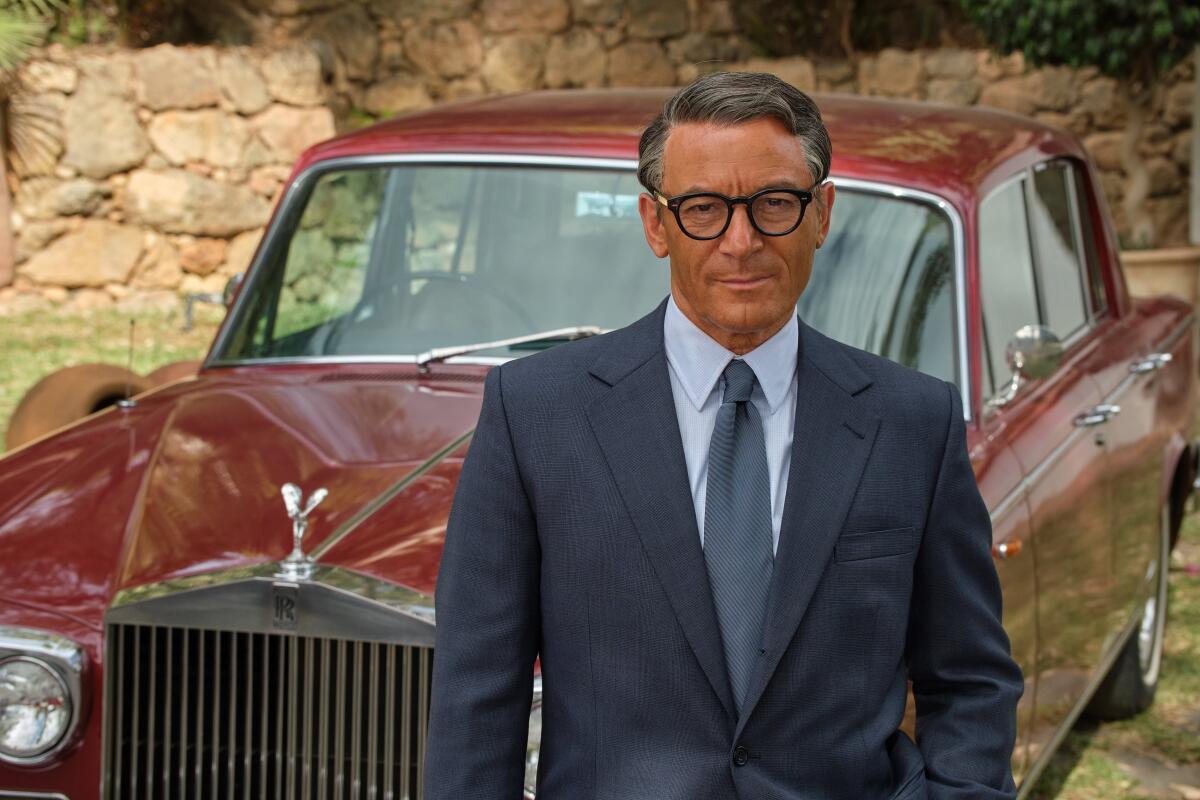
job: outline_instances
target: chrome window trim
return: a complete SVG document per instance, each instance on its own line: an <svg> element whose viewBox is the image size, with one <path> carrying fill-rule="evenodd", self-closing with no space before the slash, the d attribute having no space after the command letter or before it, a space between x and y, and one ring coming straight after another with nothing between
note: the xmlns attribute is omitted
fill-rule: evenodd
<svg viewBox="0 0 1200 800"><path fill-rule="evenodd" d="M963 400L963 419L969 423L972 419L972 410L966 312L966 246L962 218L956 207L945 198L934 193L879 181L854 178L841 178L834 174L831 178L836 189L843 187L854 190L932 205L944 213L951 223L954 255L955 313L956 330L955 343L958 357L959 387Z"/></svg>
<svg viewBox="0 0 1200 800"><path fill-rule="evenodd" d="M0 800L70 800L67 796L63 794L54 792L48 793L0 789Z"/></svg>
<svg viewBox="0 0 1200 800"><path fill-rule="evenodd" d="M251 283L242 287L201 368L234 367L246 364L284 363L284 359L253 359L217 360L214 355L222 351L237 323L256 284L264 274L258 265L279 246L273 239L276 230L295 213L302 210L301 205L308 193L308 185L325 173L340 169L415 164L563 167L581 169L637 170L637 160L630 159L479 153L400 153L341 157L315 162L297 175L280 200L278 209L264 233L254 257L244 273ZM287 363L347 363L347 357L303 357L287 359ZM415 363L417 354L412 354L399 361L397 356L367 357L365 363ZM471 360L451 363L495 363L486 361Z"/></svg>
<svg viewBox="0 0 1200 800"><path fill-rule="evenodd" d="M300 173L288 188L273 219L273 224L263 234L263 242L245 274L253 280L261 271L257 267L269 252L273 233L306 196L308 184L325 172L348 168L417 164L562 167L584 169L636 170L638 162L632 159L537 155L472 153L418 153L369 155L334 158L313 164ZM955 257L955 291L959 384L964 398L964 419L971 421L969 360L967 346L965 269L966 248L962 218L957 209L945 198L934 193L885 182L831 175L835 186L930 204L946 214L951 223ZM389 356L316 356L275 359L217 360L211 355L222 351L249 296L252 285L241 291L229 313L229 319L214 342L202 368L233 367L252 365L373 363L416 364L417 354ZM446 363L497 365L513 359L501 357L453 358Z"/></svg>
<svg viewBox="0 0 1200 800"><path fill-rule="evenodd" d="M82 646L70 639L48 631L22 626L0 626L0 661L19 658L35 661L50 669L66 687L71 701L71 714L65 732L57 744L44 752L30 758L16 758L0 754L0 762L23 767L31 767L45 764L53 760L74 741L87 699L83 692L84 672L86 668L85 652ZM0 798L6 796L0 790Z"/></svg>

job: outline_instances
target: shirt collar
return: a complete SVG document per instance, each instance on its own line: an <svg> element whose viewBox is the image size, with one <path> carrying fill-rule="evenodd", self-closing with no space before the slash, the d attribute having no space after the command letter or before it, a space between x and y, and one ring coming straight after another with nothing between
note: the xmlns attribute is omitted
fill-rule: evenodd
<svg viewBox="0 0 1200 800"><path fill-rule="evenodd" d="M671 295L664 318L664 344L667 358L694 407L699 410L713 391L730 360L738 357L710 337L683 314ZM758 347L741 357L752 367L772 414L786 398L796 368L799 335L797 317L793 314L783 328Z"/></svg>

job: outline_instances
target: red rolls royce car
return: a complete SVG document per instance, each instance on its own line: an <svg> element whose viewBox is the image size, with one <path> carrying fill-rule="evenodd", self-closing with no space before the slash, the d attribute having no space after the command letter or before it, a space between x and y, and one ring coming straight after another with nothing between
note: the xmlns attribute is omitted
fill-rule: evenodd
<svg viewBox="0 0 1200 800"><path fill-rule="evenodd" d="M198 375L136 397L19 448L0 460L0 797L111 798L420 798L435 618L431 602L449 508L490 366L631 322L651 310L668 292L668 269L650 254L637 216L637 136L665 99L663 91L540 92L464 102L408 116L316 145L301 158L233 305ZM1060 131L999 112L821 96L835 149L836 214L798 311L810 324L838 339L958 384L964 398L971 456L993 519L995 563L1003 584L1006 628L1026 679L1013 765L1025 792L1080 712L1124 717L1150 704L1158 677L1165 614L1167 557L1193 480L1194 325L1192 308L1174 299L1133 300L1126 291L1113 232L1094 172L1078 142ZM529 738L527 792L534 793L541 720L536 695Z"/></svg>

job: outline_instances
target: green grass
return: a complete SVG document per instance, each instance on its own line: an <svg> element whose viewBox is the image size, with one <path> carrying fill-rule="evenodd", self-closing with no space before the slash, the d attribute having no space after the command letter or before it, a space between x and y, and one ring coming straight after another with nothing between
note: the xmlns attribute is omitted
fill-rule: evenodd
<svg viewBox="0 0 1200 800"><path fill-rule="evenodd" d="M0 434L7 428L10 416L22 397L40 378L63 367L86 363L102 362L125 366L130 362L130 318L134 319L133 342L133 370L141 375L167 363L203 357L225 310L199 304L195 309L193 329L183 333L181 314L149 311L126 313L111 311L80 312L46 311L0 317ZM4 445L0 435L0 451Z"/></svg>

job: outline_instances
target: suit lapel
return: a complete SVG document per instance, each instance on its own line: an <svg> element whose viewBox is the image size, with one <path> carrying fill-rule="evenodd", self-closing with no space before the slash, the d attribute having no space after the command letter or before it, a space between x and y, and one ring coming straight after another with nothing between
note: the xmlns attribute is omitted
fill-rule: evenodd
<svg viewBox="0 0 1200 800"><path fill-rule="evenodd" d="M738 724L738 736L762 694L797 629L825 569L860 480L878 428L879 419L859 393L870 384L870 379L836 344L801 322L798 359L796 414L789 475L778 548L769 595L764 634L766 654L751 686Z"/></svg>
<svg viewBox="0 0 1200 800"><path fill-rule="evenodd" d="M622 332L624 341L615 340L591 372L612 387L587 409L590 422L653 569L700 664L731 720L735 717L716 614L699 537L662 339L663 305L657 311Z"/></svg>

